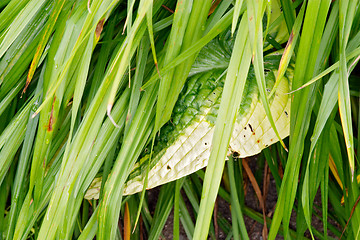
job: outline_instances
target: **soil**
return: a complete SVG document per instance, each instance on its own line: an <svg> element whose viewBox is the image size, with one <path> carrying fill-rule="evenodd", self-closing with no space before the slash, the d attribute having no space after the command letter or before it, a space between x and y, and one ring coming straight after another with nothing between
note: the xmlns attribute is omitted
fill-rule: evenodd
<svg viewBox="0 0 360 240"><path fill-rule="evenodd" d="M266 214L268 217L272 217L274 213L275 207L277 200L277 193L275 181L271 176L270 178L268 192L266 199ZM249 238L252 239L263 239L262 233L264 226L260 223L256 221L245 215L244 218ZM250 208L262 214L258 199L252 186L250 182L246 185L245 190L246 194L245 199L245 205ZM217 210L218 214L224 217L231 223L231 214L229 204L224 200L220 197L218 197L217 202ZM173 213L172 211L165 225L160 239L173 239ZM317 218L313 216L312 224L318 231L322 232L323 228L322 222ZM293 211L290 222L290 229L296 230L296 215L295 211ZM248 162L252 172L255 172L257 167L256 158L249 161ZM226 235L220 228L216 239L222 240L226 239ZM180 239L188 239L184 230L180 225ZM321 197L319 192L315 199L315 204L321 205ZM154 198L157 195L158 191L157 189L153 189L151 194ZM308 231L305 234L305 238L312 239ZM276 239L279 240L284 239L282 236L277 236ZM190 206L191 206L189 202L186 203L190 210ZM330 236L336 239L334 235L330 233ZM260 184L260 190L262 187ZM192 216L193 220L195 218ZM183 198L186 200L186 197ZM294 203L297 205L297 202ZM321 212L318 213L321 215Z"/></svg>

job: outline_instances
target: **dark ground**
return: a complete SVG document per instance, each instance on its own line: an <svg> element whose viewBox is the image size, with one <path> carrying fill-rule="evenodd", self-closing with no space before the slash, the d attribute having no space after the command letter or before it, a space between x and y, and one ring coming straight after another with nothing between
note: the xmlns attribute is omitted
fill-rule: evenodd
<svg viewBox="0 0 360 240"><path fill-rule="evenodd" d="M263 239L262 236L263 225L257 222L249 217L245 215L244 218L249 238L252 239ZM271 178L269 188L269 192L266 200L266 204L268 211L267 216L271 217L275 209L275 205L277 200L277 194L274 179ZM250 183L247 187L245 201L245 205L256 211L260 213L262 212L257 198L253 188ZM221 215L231 222L231 214L229 204L219 196L217 200L217 205L218 211ZM164 240L172 239L173 217L173 213L171 213L164 228L163 233ZM218 239L222 240L226 239L226 235L220 230L219 232ZM185 231L181 231L181 239L187 239ZM291 224L294 230L295 222L295 218L293 217ZM283 237L279 236L275 239L284 239Z"/></svg>
<svg viewBox="0 0 360 240"><path fill-rule="evenodd" d="M275 182L271 175L270 179L267 197L266 198L266 214L268 217L272 217L274 212L277 199L277 194ZM244 219L246 226L249 238L252 239L263 239L262 234L263 229L263 225L259 223L247 216L244 216ZM250 182L248 182L245 187L246 196L245 197L245 205L250 208L260 213L263 213L259 205L259 202L254 190ZM231 222L231 215L229 205L226 201L219 197L218 196L217 203L217 212ZM164 227L162 236L160 239L168 240L173 238L173 214L172 211ZM323 228L322 222L315 217L313 217L312 224L316 229L322 232ZM291 217L290 226L291 230L296 230L296 214L294 210ZM253 159L248 162L253 173L257 167L256 163L256 159ZM220 229L218 235L217 239L221 240L226 239L226 235ZM180 239L187 239L186 232L180 227ZM321 205L321 197L318 193L315 199L315 204ZM150 191L155 199L158 193L158 189L154 189ZM304 234L308 239L312 239L308 232ZM285 239L281 236L279 236L275 239ZM190 203L187 203L191 210ZM262 187L260 184L260 190ZM334 238L334 235L330 235ZM186 197L183 198L186 200ZM321 212L318 213L321 215Z"/></svg>

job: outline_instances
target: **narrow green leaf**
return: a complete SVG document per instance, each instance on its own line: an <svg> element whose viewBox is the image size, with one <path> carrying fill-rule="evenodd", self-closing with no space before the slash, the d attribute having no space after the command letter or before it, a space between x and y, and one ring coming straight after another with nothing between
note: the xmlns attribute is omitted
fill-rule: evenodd
<svg viewBox="0 0 360 240"><path fill-rule="evenodd" d="M298 182L298 176L301 160L303 154L304 142L309 125L311 112L313 104L312 97L314 93L314 88L310 89L303 89L301 93L295 93L292 102L291 113L290 140L290 144L289 154L276 208L269 234L269 239L274 239L282 221L284 225L284 231L286 237L289 233L289 225L291 209L295 198ZM305 81L313 76L315 64L317 58L320 40L317 42L314 38L319 39L323 33L323 29L330 3L330 1L321 1L323 2L310 1L307 6L299 48L295 66L295 72L293 82L293 87L295 89Z"/></svg>
<svg viewBox="0 0 360 240"><path fill-rule="evenodd" d="M209 161L206 171L202 193L202 199L196 224L193 239L206 239L209 227L213 209L216 197L220 183L225 161L225 159L237 111L239 107L246 80L248 70L249 70L251 58L251 53L249 48L247 18L243 17L240 24L236 38L234 47L226 77L225 84L221 101L217 120L215 125L215 129Z"/></svg>
<svg viewBox="0 0 360 240"><path fill-rule="evenodd" d="M249 33L251 46L252 50L252 62L254 66L255 74L260 95L260 98L264 108L269 121L272 127L282 146L287 150L287 149L282 139L279 134L272 116L268 99L266 95L266 87L264 71L263 51L262 32L262 20L264 12L263 10L265 5L261 2L256 3L251 0L247 0L248 15Z"/></svg>
<svg viewBox="0 0 360 240"><path fill-rule="evenodd" d="M191 11L184 36L181 48L181 51L185 51L196 43L203 35L205 29L205 25L211 5L212 1L210 0L204 1L190 1L193 2ZM166 99L167 101L163 107L164 109L162 115L158 116L159 111L157 111L156 118L156 127L160 127L170 119L172 111L180 93L184 85L192 66L198 52L196 52L188 58L187 61L176 67L175 70L176 74L174 76L171 81L171 88L169 88L168 96ZM166 64L170 66L170 63Z"/></svg>
<svg viewBox="0 0 360 240"><path fill-rule="evenodd" d="M303 21L306 3L305 5L304 3L296 19L291 32L290 33L289 39L283 53L279 66L278 72L274 86L270 93L269 92L268 98L272 98L271 97L275 92L279 83L280 83L280 80L284 75L291 59L293 56L294 50L298 40L300 32L300 29Z"/></svg>
<svg viewBox="0 0 360 240"><path fill-rule="evenodd" d="M321 183L321 190L322 208L323 225L324 233L324 239L327 239L328 237L328 206L329 178L329 164L327 164L324 170L324 174L322 175L323 177Z"/></svg>
<svg viewBox="0 0 360 240"><path fill-rule="evenodd" d="M3 40L0 44L0 58L1 58L10 46L19 35L21 32L27 25L35 15L40 8L42 7L45 2L44 0L30 0L26 5L19 13L14 20L8 27L8 28L5 32L0 35L0 39Z"/></svg>
<svg viewBox="0 0 360 240"><path fill-rule="evenodd" d="M179 240L180 238L180 198L180 194L181 186L182 182L180 180L176 180L175 186L174 201L174 212L173 231L173 239L175 240Z"/></svg>
<svg viewBox="0 0 360 240"><path fill-rule="evenodd" d="M183 227L189 240L191 240L194 230L194 224L190 214L184 201L181 195L180 196L180 203L179 201L180 207L180 219Z"/></svg>
<svg viewBox="0 0 360 240"><path fill-rule="evenodd" d="M169 37L165 57L163 62L161 65L165 66L178 55L181 50L182 44L183 46L184 36L188 22L190 16L193 3L191 0L187 0L183 2L178 2L174 16L172 30ZM162 120L164 114L164 110L168 100L168 96L170 89L175 86L172 83L175 70L174 68L165 74L159 73L162 77L160 80L160 83L158 95L158 102L156 107L156 111L155 130L159 129L164 120ZM169 96L169 98L172 97L174 98L176 96Z"/></svg>
<svg viewBox="0 0 360 240"><path fill-rule="evenodd" d="M232 225L233 225L234 237L239 234L235 232L238 230L236 229L240 229L241 239L249 239L249 237L247 233L246 226L244 220L243 215L239 201L238 196L236 184L234 174L234 163L232 157L229 157L228 165L229 179L231 191L230 190L231 196L231 203L232 209L231 214L234 220L235 220Z"/></svg>
<svg viewBox="0 0 360 240"><path fill-rule="evenodd" d="M287 28L289 33L291 34L291 30L292 31L296 16L295 17L294 7L293 9L294 3L291 2L286 0L280 0L282 8L284 13L284 17L286 22ZM303 2L304 6L306 3Z"/></svg>
<svg viewBox="0 0 360 240"><path fill-rule="evenodd" d="M227 27L229 27L231 23L231 19L233 12L231 9L227 14L221 18L217 24L204 36L196 42L190 47L188 48L167 64L167 65L160 69L160 75L162 76L170 70L187 60L188 60L188 58L200 51L203 47L213 39L219 34L224 31ZM142 86L142 90L147 88L158 80L158 75L154 75Z"/></svg>
<svg viewBox="0 0 360 240"><path fill-rule="evenodd" d="M158 71L159 71L158 67L158 63L156 55L156 51L155 47L153 31L153 25L152 18L153 14L152 11L153 7L151 6L146 14L147 25L148 29L151 46L152 53L154 61L155 66L157 70Z"/></svg>
<svg viewBox="0 0 360 240"><path fill-rule="evenodd" d="M232 21L231 33L234 34L235 32L235 28L236 30L238 20L240 16L240 11L242 7L243 3L243 0L236 0L234 8L233 20Z"/></svg>
<svg viewBox="0 0 360 240"><path fill-rule="evenodd" d="M144 0L140 2L141 8L138 12L136 19L127 38L127 44L125 44L123 54L118 67L116 75L114 79L109 97L108 102L107 111L107 115L108 115L110 119L112 119L111 115L111 111L120 82L121 79L125 71L125 70L129 63L131 50L133 46L133 42L136 34L140 26L140 25L144 18L146 13L151 6L152 8L152 1L144 1ZM115 121L114 123L113 121L114 125L116 125Z"/></svg>
<svg viewBox="0 0 360 240"><path fill-rule="evenodd" d="M346 145L352 178L354 177L354 172L355 168L354 164L354 147L353 132L351 116L350 97L348 81L346 57L346 48L353 19L358 0L347 2L349 1L339 1L339 27L340 55L339 88L338 97L340 116L343 128Z"/></svg>
<svg viewBox="0 0 360 240"><path fill-rule="evenodd" d="M33 119L31 117L34 108L33 108L29 113L29 117L23 145L20 155L15 178L14 183L14 187L12 192L9 224L6 235L8 240L12 238L15 230L15 225L22 201L21 196L21 191L25 191L26 188L24 187L25 179L28 169L30 165L30 156L33 145L38 123L38 117ZM36 93L41 93L41 90L43 82L43 73L40 77L37 88L36 89ZM34 103L34 107L38 105L41 98L39 97Z"/></svg>
<svg viewBox="0 0 360 240"><path fill-rule="evenodd" d="M26 91L26 89L30 83L31 80L35 72L36 68L38 64L43 51L46 45L46 44L50 37L53 31L53 29L60 13L64 5L65 1L65 0L55 2L54 8L46 25L43 36L38 46L30 67L26 82L25 88L24 91Z"/></svg>

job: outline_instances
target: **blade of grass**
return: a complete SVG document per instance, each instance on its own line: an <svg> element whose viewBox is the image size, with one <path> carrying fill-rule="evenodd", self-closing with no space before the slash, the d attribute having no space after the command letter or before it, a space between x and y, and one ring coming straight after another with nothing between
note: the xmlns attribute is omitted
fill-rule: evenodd
<svg viewBox="0 0 360 240"><path fill-rule="evenodd" d="M295 92L300 90L308 86L309 86L319 80L323 77L339 68L339 61L338 61L332 65L316 76L314 77L309 81L300 87L290 92L289 94L295 93ZM357 48L350 52L346 58L348 61L357 56L360 54L360 47Z"/></svg>
<svg viewBox="0 0 360 240"><path fill-rule="evenodd" d="M104 156L93 154L89 162L84 166L85 161L87 160L91 150L102 149L100 144L93 147L96 136L103 140L107 139L101 138L103 133L98 133L106 110L106 102L97 100L104 98L104 92L106 92L108 85L103 83L91 107L86 115L83 123L77 132L74 137L73 143L67 156L63 156L68 159L63 159L62 164L72 158L72 161L61 169L58 177L59 179L55 187L53 195L46 213L48 217L42 224L39 234L45 235L50 238L52 238L60 224L57 219L62 219L65 214L64 211L68 205L71 209L72 199L80 197L79 201L82 201L82 196L83 192L89 185L102 164L100 163L93 175L89 174L91 179L82 180L92 168L93 159L98 156L103 162ZM126 106L128 102L129 89L123 93L119 101L120 112L115 114L116 110L114 106L114 117L120 117L120 113L124 113L122 119L125 120ZM105 134L109 134L112 132L107 129L111 124L110 121L106 122ZM81 185L83 180L88 185L84 184L85 189L81 190L78 185ZM103 148L109 151L108 145ZM49 229L48 225L52 225L52 229ZM123 123L119 128L122 129ZM70 197L71 197L70 203L68 203ZM78 194L79 190L82 194L79 194ZM72 193L74 196L70 196ZM76 211L74 215L76 216Z"/></svg>
<svg viewBox="0 0 360 240"><path fill-rule="evenodd" d="M285 171L284 176L279 195L277 205L269 233L269 238L274 239L283 219L285 237L289 234L289 223L292 206L295 199L297 185L297 181L303 150L305 137L309 126L312 103L311 97L315 89L313 88L301 93L295 93L292 102L290 132L290 147L288 160ZM314 35L318 39L322 34L327 12L330 5L330 1L322 1L321 3L317 2L309 2L307 6L301 39L300 40L298 55L296 60L293 87L295 89L305 81L313 76L315 63L318 54L319 42L315 42Z"/></svg>
<svg viewBox="0 0 360 240"><path fill-rule="evenodd" d="M289 1L284 0L280 0L281 6L283 10L285 20L289 34L291 34L293 27L294 23L296 20L295 12L293 7L294 3ZM303 3L303 5L306 5L306 3Z"/></svg>
<svg viewBox="0 0 360 240"><path fill-rule="evenodd" d="M37 14L23 31L19 35L12 44L6 52L1 60L0 65L0 81L1 85L0 98L1 98L6 94L11 91L14 86L21 82L25 83L21 76L27 71L37 45L40 40L42 30L50 13L50 6L44 5L41 12ZM43 56L47 56L47 50L45 50ZM43 62L43 58L41 58L39 64Z"/></svg>
<svg viewBox="0 0 360 240"><path fill-rule="evenodd" d="M34 194L34 204L40 201L42 187L48 155L54 133L61 118L60 106L64 95L66 81L62 81L61 85L50 99L53 100L45 104L44 112L40 115L39 122L39 126L46 126L39 128L35 141L34 153L31 165L30 182L29 192ZM59 74L57 65L62 65L63 61L69 50L73 45L71 39L72 34L77 34L81 30L74 28L75 22L84 21L75 14L70 18L68 23L66 26L64 22L60 22L59 31L55 33L55 41L53 41L49 51L49 60L47 61L44 79L43 91L44 99L49 97L47 93L48 87L54 82L55 82ZM64 15L60 16L60 21L65 19L69 16ZM79 8L77 12L78 13L83 9Z"/></svg>
<svg viewBox="0 0 360 240"><path fill-rule="evenodd" d="M178 2L176 8L173 21L172 30L169 37L168 42L165 58L162 64L164 66L168 65L170 61L174 59L179 53L183 44L185 32L187 27L193 3L191 0L187 0L183 2ZM156 108L155 130L160 129L161 124L166 121L162 120L168 96L171 87L174 87L172 83L174 75L175 69L173 69L165 74L158 73L163 76L160 80L160 84L158 92L158 102Z"/></svg>
<svg viewBox="0 0 360 240"><path fill-rule="evenodd" d="M41 200L41 202L37 204L36 208L34 204L31 204L31 194L28 192L26 197L23 203L18 217L14 234L14 239L26 239L34 224L42 212L41 210L47 205L51 195L53 188L53 184L55 180L55 176L60 168L60 159L64 152L65 147L63 145L65 139L66 139L70 124L70 116L68 116L61 127L62 131L59 135L58 141L52 146L54 147L51 152L50 157L54 157L53 163L47 172L46 176L45 176Z"/></svg>
<svg viewBox="0 0 360 240"><path fill-rule="evenodd" d="M233 52L231 58L228 71L226 77L225 84L219 110L218 117L216 121L212 147L203 187L201 203L193 237L196 239L206 239L211 219L212 212L220 183L225 161L225 159L236 114L239 107L246 80L248 70L249 70L251 58L251 53L249 50L248 31L247 21L246 17L242 17L236 38Z"/></svg>
<svg viewBox="0 0 360 240"><path fill-rule="evenodd" d="M326 164L325 167L324 172L321 183L321 192L322 206L323 228L324 234L324 238L327 239L328 233L328 200L329 182L329 164Z"/></svg>
<svg viewBox="0 0 360 240"><path fill-rule="evenodd" d="M95 237L97 228L97 223L96 221L99 207L97 207L90 218L85 227L81 233L79 238L77 239L82 240L92 239Z"/></svg>
<svg viewBox="0 0 360 240"><path fill-rule="evenodd" d="M25 128L28 120L26 116L28 115L35 101L34 99L31 99L25 106L17 115L13 117L13 121L11 121L7 127L3 132L0 137L0 143L1 149L0 154L1 158L0 159L0 163L2 167L0 170L0 184L1 184L6 175L8 169L11 164L12 159L15 155L17 150L20 146L25 135Z"/></svg>
<svg viewBox="0 0 360 240"><path fill-rule="evenodd" d="M156 53L155 44L154 42L153 21L152 22L153 12L152 14L153 7L151 6L146 14L146 18L149 35L151 46L152 53L155 66L158 73L159 73L158 64ZM162 77L160 76L159 76L160 78Z"/></svg>
<svg viewBox="0 0 360 240"><path fill-rule="evenodd" d="M355 0L350 2L346 1L339 1L339 38L340 50L339 87L338 98L341 121L343 128L346 145L352 178L354 177L354 145L352 123L351 116L350 97L348 81L346 57L346 48L353 19L355 12L356 6L358 1Z"/></svg>
<svg viewBox="0 0 360 240"><path fill-rule="evenodd" d="M351 114L350 97L348 81L348 77L346 57L346 48L348 41L357 3L359 1L353 0L355 1L339 1L339 54L340 56L339 79L338 102L341 122L344 135L349 164L351 175L351 179L349 193L349 206L356 204L358 195L359 195L358 185L356 181L354 181L355 162L354 157L354 144L352 122ZM357 236L360 227L355 225L359 224L359 210L357 207L356 211L351 210L350 216L354 214L351 226L353 235Z"/></svg>
<svg viewBox="0 0 360 240"><path fill-rule="evenodd" d="M117 70L117 73L112 84L111 91L109 96L107 110L107 114L111 120L111 111L120 82L121 79L124 73L126 68L129 63L131 54L131 50L133 46L133 42L137 32L144 18L146 13L151 6L152 8L152 1L141 1L140 4L143 7L138 11L137 16L133 25L130 32L127 37L127 44L124 45L124 51ZM115 121L113 123L116 125Z"/></svg>
<svg viewBox="0 0 360 240"><path fill-rule="evenodd" d="M180 181L181 180L176 180L175 183L174 203L174 208L173 233L173 239L175 240L179 240L180 238L180 220L179 222L180 216L180 198L181 184L182 184L184 180Z"/></svg>
<svg viewBox="0 0 360 240"><path fill-rule="evenodd" d="M290 33L289 39L285 48L280 62L279 67L274 86L270 93L269 92L268 99L272 97L276 90L280 82L280 80L284 75L288 66L293 55L296 44L300 34L300 29L303 21L305 9L306 4L304 3L296 19L291 32Z"/></svg>
<svg viewBox="0 0 360 240"><path fill-rule="evenodd" d="M167 64L167 65L160 69L160 75L162 76L167 72L185 61L190 57L198 52L208 43L213 39L219 34L224 31L227 27L229 27L231 23L231 19L233 11L231 9L228 13L227 12L208 33L196 42L190 47L188 48ZM156 82L157 79L158 81L158 75L153 75L142 87L142 89L145 89Z"/></svg>
<svg viewBox="0 0 360 240"><path fill-rule="evenodd" d="M220 21L220 20L227 11L229 7L232 3L234 1L228 0L224 0L220 2L220 3L216 8L215 10L210 16L207 22L205 23L207 24L206 27L204 34L206 34L208 33L210 29L212 29L217 22Z"/></svg>
<svg viewBox="0 0 360 240"><path fill-rule="evenodd" d="M167 194L170 192L174 192L175 186L175 182L174 182L166 184L162 187L160 192L159 195L154 214L151 229L149 233L149 239L159 239L162 230L170 213L173 206L174 200L174 195L172 194ZM184 178L179 180L181 183L184 179ZM182 183L179 184L182 185Z"/></svg>
<svg viewBox="0 0 360 240"><path fill-rule="evenodd" d="M248 18L250 42L252 51L252 62L254 67L256 79L260 96L260 98L269 121L272 127L282 146L287 150L287 149L282 139L279 134L272 116L268 99L266 95L266 85L264 72L263 49L262 25L262 20L264 12L265 4L262 2L256 2L252 0L247 0Z"/></svg>
<svg viewBox="0 0 360 240"><path fill-rule="evenodd" d="M53 10L48 21L47 22L46 27L45 27L43 36L37 47L37 49L31 64L30 67L26 82L25 88L24 88L23 92L25 92L30 83L40 59L42 53L53 31L56 22L64 5L65 1L65 0L55 2Z"/></svg>
<svg viewBox="0 0 360 240"><path fill-rule="evenodd" d="M329 144L327 140L329 139L330 135L330 129L335 113L332 108L329 112L332 113L332 117L329 118L325 126L323 132L317 141L317 147L313 146L314 154L312 152L309 154L309 158L307 164L303 186L301 200L302 198L302 205L305 219L307 223L312 238L314 237L311 228L311 222L313 202L320 183L322 179L321 179L328 164L329 149L328 148Z"/></svg>
<svg viewBox="0 0 360 240"><path fill-rule="evenodd" d="M3 4L7 4L7 2L8 2L8 5L1 11L0 16L0 33L4 31L7 26L9 26L12 21L14 21L14 19L25 6L28 1L26 0L19 0L15 1L13 0L11 1L10 0L6 1L1 1L1 5Z"/></svg>
<svg viewBox="0 0 360 240"><path fill-rule="evenodd" d="M107 23L105 26L103 39L98 43L102 45L99 53L99 57L96 63L94 73L92 79L91 86L88 95L88 99L93 99L103 79L104 72L106 71L106 66L109 60L111 55L111 51L113 50L116 45L113 39L115 32L115 26L118 20L117 17L118 16L120 22L124 17L122 12L112 18L111 16ZM89 108L91 101L87 101L86 110ZM119 39L119 43L123 41L123 39Z"/></svg>
<svg viewBox="0 0 360 240"><path fill-rule="evenodd" d="M0 103L0 116L3 113L12 102L19 92L20 90L23 86L23 81L19 81L19 83L3 98L2 99Z"/></svg>
<svg viewBox="0 0 360 240"><path fill-rule="evenodd" d="M108 239L115 234L116 226L116 220L118 217L120 210L122 192L124 184L137 158L140 154L140 149L142 149L147 141L147 137L148 137L153 128L152 119L154 113L152 111L156 98L156 86L154 86L152 90L148 89L140 102L139 106L127 135L124 138L124 142L114 165L111 175L107 181L104 188L104 197L101 203L101 209L99 217L99 222L98 237L101 239ZM123 161L123 159L127 159L129 161ZM119 187L114 188L114 184ZM116 201L112 201L112 199L117 199ZM139 151L136 153L137 147Z"/></svg>
<svg viewBox="0 0 360 240"><path fill-rule="evenodd" d="M182 197L180 196L179 202L180 214L180 220L185 231L188 239L191 240L194 230L194 224L191 217L186 205Z"/></svg>
<svg viewBox="0 0 360 240"><path fill-rule="evenodd" d="M231 191L230 190L231 198L231 204L232 208L231 213L232 217L235 221L233 223L233 228L234 238L238 235L237 231L240 230L241 238L241 239L249 239L249 237L247 233L246 226L244 220L243 215L238 197L237 188L235 179L234 174L234 165L233 158L229 156L228 165L228 170L230 187Z"/></svg>
<svg viewBox="0 0 360 240"><path fill-rule="evenodd" d="M126 135L129 129L132 120L136 111L140 98L140 88L141 88L145 72L145 68L148 57L149 38L148 37L144 37L140 44L137 59L136 65L136 69L133 82L131 91L131 95L128 112L127 121L124 134Z"/></svg>
<svg viewBox="0 0 360 240"><path fill-rule="evenodd" d="M234 7L234 11L231 30L232 36L235 32L235 28L236 30L238 20L240 16L240 12L243 4L243 0L236 0Z"/></svg>
<svg viewBox="0 0 360 240"><path fill-rule="evenodd" d="M101 115L100 114L100 116L101 116Z"/></svg>
<svg viewBox="0 0 360 240"><path fill-rule="evenodd" d="M125 137L128 136L129 140L130 141L124 140L125 146L122 147L118 159L123 159L121 156L123 154L131 154L124 159L132 159L130 163L124 162L119 162L119 160L114 164L119 167L113 168L117 171L122 171L118 174L113 173L105 185L104 197L104 201L108 201L109 197L119 199L116 203L116 211L111 210L108 214L106 211L99 211L103 216L99 216L99 222L100 226L98 230L99 234L98 236L100 240L104 233L108 236L114 236L116 233L116 231L103 231L104 227L114 230L114 224L108 224L102 225L103 220L109 220L113 223L116 223L110 219L118 216L119 211L119 207L121 203L121 190L126 178L130 171L135 159L136 159L146 141L151 129L151 110L156 96L153 91L157 88L152 88L154 90L145 92L144 98L139 106L141 110L137 110L138 114L135 114L134 118L128 133ZM119 187L118 187L113 195L110 195L106 192L109 191L109 186L115 184L110 182L114 180ZM141 28L142 30L137 33L138 40L140 35L144 33L145 28ZM146 124L141 124L142 129L135 127L139 125L140 120L141 121ZM119 59L121 55L119 55L114 59ZM137 46L138 42L132 46ZM111 70L115 66L110 66ZM138 131L136 136L133 134ZM112 192L113 188L111 186L110 189ZM118 51L122 52L122 48ZM121 167L124 163L125 167ZM104 214L107 217L104 219ZM143 137L142 134L146 134ZM133 146L138 146L137 148ZM132 157L133 153L135 155ZM159 5L159 2L156 3ZM132 138L135 136L135 139ZM120 178L121 180L116 179ZM108 237L105 237L106 240Z"/></svg>
<svg viewBox="0 0 360 240"><path fill-rule="evenodd" d="M32 120L31 116L33 112L31 109L28 121L22 149L20 155L15 178L14 183L14 187L12 192L11 203L11 207L9 215L9 224L7 230L7 239L12 239L13 235L18 214L19 214L21 204L23 199L20 198L21 192L26 190L25 189L24 185L25 181L25 176L28 169L30 165L30 159L31 149L32 149L38 122L38 117L33 119ZM43 74L42 74L38 83L35 93L40 93L43 81ZM39 97L34 103L35 108L39 103L41 97Z"/></svg>
<svg viewBox="0 0 360 240"><path fill-rule="evenodd" d="M11 166L13 167L10 167L9 171L6 176L4 180L0 186L1 195L0 196L0 213L2 217L0 219L0 233L4 233L7 224L6 211L7 213L6 206L7 200L10 194L11 186L11 184L13 181L15 173L15 167ZM13 164L17 163L14 160Z"/></svg>
<svg viewBox="0 0 360 240"><path fill-rule="evenodd" d="M193 63L195 59L198 52L196 52L189 56L188 60L175 68L176 73L171 81L171 87L167 93L166 102L161 104L166 104L164 105L160 105L159 110L157 110L155 125L156 129L161 126L169 120L173 109L179 95L184 85ZM200 39L203 35L205 29L205 25L211 5L212 0L208 0L204 1L194 1L187 25L184 35L182 44L181 51L185 51L189 48ZM163 109L160 116L159 117L160 109ZM163 89L161 85L159 89ZM170 66L170 63L166 64ZM162 76L161 71L160 74Z"/></svg>
<svg viewBox="0 0 360 240"><path fill-rule="evenodd" d="M108 0L104 1L94 1L90 8L92 13L88 13L88 9L85 9L88 14L83 22L74 25L81 25L83 30L79 32L82 34L76 36L76 41L74 45L67 58L63 60L63 64L59 65L54 65L60 73L56 80L48 87L47 95L44 99L42 103L33 115L33 117L36 115L52 100L55 93L61 84L63 84L64 80L67 75L69 71L70 66L72 66L75 57L77 52L82 45L85 39L92 33L96 30L96 26L98 26L100 19L107 11L111 10L114 6L114 1ZM61 22L66 23L66 21L58 21ZM97 12L98 10L101 9L101 12ZM61 41L61 38L58 39Z"/></svg>
<svg viewBox="0 0 360 240"><path fill-rule="evenodd" d="M334 94L337 89L338 74L334 73L325 86L321 101L316 101L315 106L317 113L317 117L311 139L311 143L303 185L303 189L301 195L302 201L302 205L304 212L304 216L311 233L311 226L312 204L314 198L319 184L320 184L320 179L324 173L323 169L328 163L326 145L327 140L330 136L329 130L334 118L334 109L336 102L336 94ZM329 54L335 38L334 31L335 33L337 25L333 23L336 22L338 9L336 4L331 13L329 19L325 28L323 37L320 46L320 55L324 57L317 59L316 68L325 69L326 58ZM321 102L320 106L318 106L317 102ZM332 112L332 118L330 116Z"/></svg>
<svg viewBox="0 0 360 240"><path fill-rule="evenodd" d="M27 25L35 15L40 8L42 7L45 2L44 0L36 1L38 0L30 0L26 5L19 13L16 17L11 23L6 31L0 35L0 39L3 40L0 44L0 59L15 40L17 36L18 37L21 32Z"/></svg>
<svg viewBox="0 0 360 240"><path fill-rule="evenodd" d="M106 157L113 153L112 151L116 146L121 133L123 132L123 128L125 123L129 91L127 89L114 106L113 113L114 119L120 123L119 128L115 128L109 119L104 122L96 138L90 154L86 157L83 151L78 154L81 156L85 156L87 164L83 166L76 179L69 184L74 184L72 193L67 204L67 213L65 213L64 223L60 227L62 235L61 237L66 239L70 238L72 227L80 207L85 192L89 187L102 165ZM115 154L111 155L114 159ZM86 148L86 142L85 144L85 150Z"/></svg>

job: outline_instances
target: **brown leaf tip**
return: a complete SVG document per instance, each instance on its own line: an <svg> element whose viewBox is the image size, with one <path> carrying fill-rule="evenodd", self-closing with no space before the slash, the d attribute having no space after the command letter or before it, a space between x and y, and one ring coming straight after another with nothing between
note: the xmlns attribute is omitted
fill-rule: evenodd
<svg viewBox="0 0 360 240"><path fill-rule="evenodd" d="M47 126L46 127L48 132L51 132L53 130L54 118L53 114L54 110L54 105L56 98L56 96L54 96L54 97L51 110L49 121Z"/></svg>
<svg viewBox="0 0 360 240"><path fill-rule="evenodd" d="M100 35L103 29L104 21L106 19L101 19L98 23L96 27L95 33L96 37L96 39L99 39L100 37Z"/></svg>

